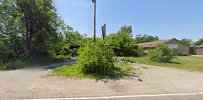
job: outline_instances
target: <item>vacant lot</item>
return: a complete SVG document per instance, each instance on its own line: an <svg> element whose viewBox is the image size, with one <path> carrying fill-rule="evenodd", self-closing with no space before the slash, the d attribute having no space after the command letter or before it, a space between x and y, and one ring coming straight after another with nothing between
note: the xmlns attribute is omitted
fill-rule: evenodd
<svg viewBox="0 0 203 100"><path fill-rule="evenodd" d="M151 61L150 61L148 57L129 57L122 59L127 62L137 63L151 65L166 67L168 67L182 69L190 71L198 71L203 72L203 57L186 56L185 56L178 56L169 63L159 63Z"/></svg>

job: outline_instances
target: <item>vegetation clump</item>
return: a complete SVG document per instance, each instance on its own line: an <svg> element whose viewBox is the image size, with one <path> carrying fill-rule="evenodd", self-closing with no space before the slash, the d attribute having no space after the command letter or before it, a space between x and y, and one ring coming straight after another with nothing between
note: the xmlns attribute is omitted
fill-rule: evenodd
<svg viewBox="0 0 203 100"><path fill-rule="evenodd" d="M137 50L135 47L135 43L133 38L132 37L132 27L130 26L124 26L115 34L110 34L110 35L106 37L106 44L112 47L114 51L117 56L141 56L142 54L141 48L140 50Z"/></svg>
<svg viewBox="0 0 203 100"><path fill-rule="evenodd" d="M94 74L104 74L108 75L111 74L114 68L113 59L114 54L112 50L109 46L105 45L103 41L99 41L97 42L89 42L84 45L84 46L80 48L79 53L78 60L78 64L80 65L83 72L89 74L89 73Z"/></svg>
<svg viewBox="0 0 203 100"><path fill-rule="evenodd" d="M150 51L148 57L149 55L149 59L156 62L162 62L160 63L167 62L168 62L172 60L176 55L175 51L172 49L168 47L170 46L166 45L161 45L155 48L155 49Z"/></svg>
<svg viewBox="0 0 203 100"><path fill-rule="evenodd" d="M159 37L157 36L152 36L144 34L145 35L139 34L137 36L136 34L135 42L136 44L141 43L150 42L154 41L159 40Z"/></svg>
<svg viewBox="0 0 203 100"><path fill-rule="evenodd" d="M66 65L64 66L58 67L54 69L53 70L53 75L65 77L77 79L80 78L78 79L84 78L95 79L99 79L106 78L107 75L104 75L96 73L88 73L88 74L83 72L81 66L78 64L73 64L75 65L67 66ZM109 78L119 79L120 78L128 78L130 73L132 73L135 69L128 64L124 62L115 62L114 60L114 65L115 65L112 71L108 77Z"/></svg>
<svg viewBox="0 0 203 100"><path fill-rule="evenodd" d="M8 61L12 53L12 51L7 43L4 43L3 40L2 42L0 38L0 65L3 64L3 63Z"/></svg>

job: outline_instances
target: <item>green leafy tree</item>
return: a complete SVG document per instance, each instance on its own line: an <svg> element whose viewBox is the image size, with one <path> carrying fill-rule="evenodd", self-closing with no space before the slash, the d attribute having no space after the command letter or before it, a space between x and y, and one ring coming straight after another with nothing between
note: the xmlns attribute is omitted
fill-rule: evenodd
<svg viewBox="0 0 203 100"><path fill-rule="evenodd" d="M23 42L25 41L24 36L25 36L24 32L25 30L22 20L21 21L22 14L23 13L19 12L19 8L17 8L15 4L16 0L1 0L0 3L0 13L1 11L0 18L0 34L1 38L7 38L3 40L5 41L3 42L7 42L9 47L12 47L14 53L13 54L14 57L21 56L23 51L24 51L24 44Z"/></svg>
<svg viewBox="0 0 203 100"><path fill-rule="evenodd" d="M75 32L71 31L73 32L69 32L65 33L66 37L66 42L70 44L72 46L79 46L81 43L83 39L83 36L77 31Z"/></svg>
<svg viewBox="0 0 203 100"><path fill-rule="evenodd" d="M141 43L150 42L154 41L159 40L159 37L157 36L152 36L144 34L145 35L138 34L140 35L137 35L135 39L135 43L138 43L136 44Z"/></svg>
<svg viewBox="0 0 203 100"><path fill-rule="evenodd" d="M197 45L195 46L203 44L203 38L200 39L196 42L193 44Z"/></svg>
<svg viewBox="0 0 203 100"><path fill-rule="evenodd" d="M131 26L124 26L115 34L110 34L110 35L106 37L106 43L111 46L113 46L114 50L117 54L119 56L129 56L131 55L134 48L134 44L135 46L132 36L132 30Z"/></svg>
<svg viewBox="0 0 203 100"><path fill-rule="evenodd" d="M59 47L62 47L60 51L60 52L64 52L59 54L62 55L66 55L73 56L77 56L78 53L77 52L79 48L82 44L84 41L85 37L78 32L79 31L74 31L74 29L72 27L68 26L67 26L64 31L64 35L65 35L62 46Z"/></svg>
<svg viewBox="0 0 203 100"><path fill-rule="evenodd" d="M56 48L57 44L62 41L63 36L62 35L60 31L62 26L62 20L58 17L56 13L56 9L53 5L53 0L1 0L0 3L0 8L1 12L0 19L1 25L0 23L1 36L6 36L11 44L12 47L17 57L20 53L24 53L19 55L38 56L42 56L47 55L49 50Z"/></svg>
<svg viewBox="0 0 203 100"><path fill-rule="evenodd" d="M188 45L188 46L192 46L193 42L191 39L184 39L180 40L182 43Z"/></svg>

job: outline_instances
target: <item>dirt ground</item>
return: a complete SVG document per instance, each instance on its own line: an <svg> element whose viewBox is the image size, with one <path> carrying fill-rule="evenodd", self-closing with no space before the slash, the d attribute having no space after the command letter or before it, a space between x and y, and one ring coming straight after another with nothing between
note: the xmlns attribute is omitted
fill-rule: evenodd
<svg viewBox="0 0 203 100"><path fill-rule="evenodd" d="M66 79L58 77L50 77L46 76L50 73L50 70L45 70L37 68L35 69L25 69L10 71L0 71L0 99L27 99L38 98L36 99L45 98L60 98L67 97L102 96L125 95L153 94L164 93L190 93L203 92L203 73L197 72L191 72L173 69L159 67L146 65L134 64L132 65L138 69L136 72L138 76L131 79L110 80L106 81L105 80L101 80L79 79L81 80Z"/></svg>

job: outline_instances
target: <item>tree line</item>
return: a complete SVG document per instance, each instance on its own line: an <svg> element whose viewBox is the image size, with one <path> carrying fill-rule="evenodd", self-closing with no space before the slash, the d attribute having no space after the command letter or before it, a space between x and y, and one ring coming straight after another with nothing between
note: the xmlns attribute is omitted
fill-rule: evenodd
<svg viewBox="0 0 203 100"><path fill-rule="evenodd" d="M189 46L197 46L203 44L203 38L198 39L200 40L194 41L191 39L187 39L185 38L181 40L181 42Z"/></svg>
<svg viewBox="0 0 203 100"><path fill-rule="evenodd" d="M0 13L1 11L0 18L0 59L1 63L6 62L10 60L23 59L31 58L46 57L52 55L66 54L63 52L65 49L69 49L70 45L72 45L79 44L80 40L84 37L80 33L76 31L71 27L65 24L61 17L57 15L55 6L53 4L53 0L1 0L0 3Z"/></svg>
<svg viewBox="0 0 203 100"><path fill-rule="evenodd" d="M42 57L58 56L62 55L63 56L78 56L78 51L77 53L78 48L83 46L87 43L93 41L93 38L89 38L75 30L70 26L65 24L61 17L57 15L55 6L53 4L53 0L0 0L0 13L1 11L0 18L0 65L8 62L11 60L16 60L21 59L19 60L32 59ZM106 36L105 40L105 44L111 47L117 56L138 56L142 55L142 50L137 50L134 48L135 44L146 42L150 42L152 41L159 40L159 36L141 35L137 35L133 39L133 32L131 26L124 26L119 29L117 33L113 33ZM194 43L188 39L183 39L182 42L191 45L199 45L203 43L203 38ZM98 38L97 41L102 41L102 39Z"/></svg>

